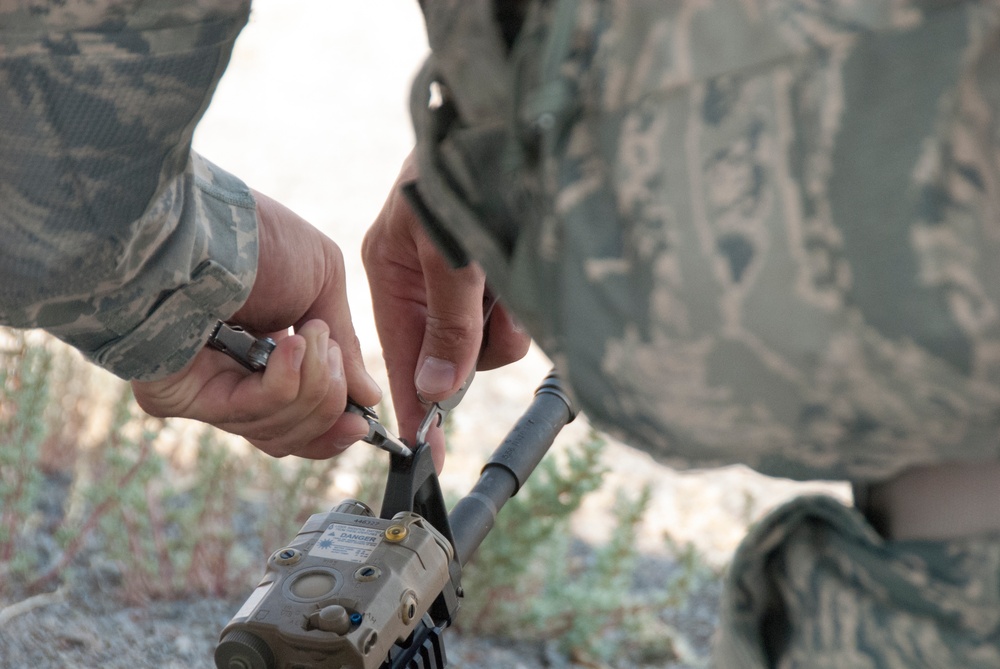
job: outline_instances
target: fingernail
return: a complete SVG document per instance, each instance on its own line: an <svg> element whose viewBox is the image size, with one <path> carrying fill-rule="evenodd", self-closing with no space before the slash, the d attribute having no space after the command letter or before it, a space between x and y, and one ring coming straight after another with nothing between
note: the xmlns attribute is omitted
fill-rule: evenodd
<svg viewBox="0 0 1000 669"><path fill-rule="evenodd" d="M360 441L360 438L356 439L339 437L333 439L331 442L336 451L333 455L338 455L344 452L351 446Z"/></svg>
<svg viewBox="0 0 1000 669"><path fill-rule="evenodd" d="M345 421L341 426L344 430L344 434L334 437L333 442L338 448L345 448L367 437L369 433L369 427L367 422L362 417L351 414L344 414L339 421Z"/></svg>
<svg viewBox="0 0 1000 669"><path fill-rule="evenodd" d="M293 350L292 357L292 367L295 372L300 371L303 362L307 347L305 341L302 340L298 342Z"/></svg>
<svg viewBox="0 0 1000 669"><path fill-rule="evenodd" d="M327 353L327 360L331 379L338 381L344 378L344 370L342 357L339 352L339 348L335 342L331 341L328 346ZM333 348L338 348L338 351L334 351Z"/></svg>
<svg viewBox="0 0 1000 669"><path fill-rule="evenodd" d="M424 359L415 379L416 390L422 395L427 396L436 395L451 389L456 381L456 367L452 362L429 356Z"/></svg>
<svg viewBox="0 0 1000 669"><path fill-rule="evenodd" d="M367 370L362 370L366 379L372 390L376 392L380 400L382 399L383 393L380 387L373 377L368 374Z"/></svg>
<svg viewBox="0 0 1000 669"><path fill-rule="evenodd" d="M319 358L320 362L325 362L328 358L331 350L337 343L330 339L325 335L316 339L317 347L319 350ZM327 346L325 350L322 349L322 342L327 341Z"/></svg>

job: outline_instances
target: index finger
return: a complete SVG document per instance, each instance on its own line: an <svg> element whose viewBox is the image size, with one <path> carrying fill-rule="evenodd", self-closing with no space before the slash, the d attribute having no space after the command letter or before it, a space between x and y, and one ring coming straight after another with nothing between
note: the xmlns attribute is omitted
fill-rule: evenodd
<svg viewBox="0 0 1000 669"><path fill-rule="evenodd" d="M351 398L363 405L377 405L381 399L381 390L365 369L360 343L354 329L346 289L346 273L342 254L338 246L332 244L324 247L325 268L323 285L315 301L309 306L297 326L315 318L323 321L330 327L330 338L339 345L343 359L345 376Z"/></svg>

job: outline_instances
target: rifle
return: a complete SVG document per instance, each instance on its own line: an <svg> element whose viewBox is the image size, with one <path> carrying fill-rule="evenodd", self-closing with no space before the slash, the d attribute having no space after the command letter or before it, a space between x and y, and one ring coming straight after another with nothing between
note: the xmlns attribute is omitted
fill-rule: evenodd
<svg viewBox="0 0 1000 669"><path fill-rule="evenodd" d="M494 525L497 512L517 492L540 461L563 426L573 420L576 411L554 371L539 386L530 405L486 463L476 484L448 514L428 445L422 442L412 454L392 450L386 490L378 518L362 501L347 499L325 513L312 515L288 545L275 551L267 560L265 576L223 630L214 656L218 669L443 669L447 663L443 634L458 613L463 595L461 572Z"/></svg>

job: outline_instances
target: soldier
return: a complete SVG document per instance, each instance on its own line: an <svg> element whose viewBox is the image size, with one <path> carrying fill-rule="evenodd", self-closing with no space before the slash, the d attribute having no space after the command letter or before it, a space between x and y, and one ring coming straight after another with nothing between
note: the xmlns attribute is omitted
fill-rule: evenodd
<svg viewBox="0 0 1000 669"><path fill-rule="evenodd" d="M797 499L764 519L743 542L730 569L714 663L720 667L1000 667L1000 323L1000 86L1000 5L990 2L752 0L495 2L484 0L427 0L423 4L433 53L414 84L412 106L419 141L412 164L403 165L401 183L419 174L416 187L394 192L366 239L365 252L392 390L404 435L420 417L418 397L432 401L450 395L476 360L483 275L555 362L591 421L625 441L679 467L745 463L768 475L853 481L857 509L826 498ZM400 310L388 261L426 289L421 309ZM453 266L478 261L454 274L427 250L431 238ZM419 347L408 335L426 329Z"/></svg>

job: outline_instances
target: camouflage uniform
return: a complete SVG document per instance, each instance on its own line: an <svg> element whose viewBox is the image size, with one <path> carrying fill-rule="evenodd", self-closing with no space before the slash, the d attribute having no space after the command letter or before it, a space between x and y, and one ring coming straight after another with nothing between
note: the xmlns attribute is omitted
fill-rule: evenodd
<svg viewBox="0 0 1000 669"><path fill-rule="evenodd" d="M944 541L885 541L858 513L829 497L799 498L771 513L745 537L729 569L712 664L718 669L773 667L805 669L994 669L1000 666L1000 540L994 535Z"/></svg>
<svg viewBox="0 0 1000 669"><path fill-rule="evenodd" d="M257 253L255 203L246 185L190 151L191 136L226 65L235 39L248 17L250 0L149 1L129 0L73 0L66 2L21 1L0 6L0 261L0 323L16 327L42 327L84 352L94 361L125 378L153 378L181 369L203 345L217 319L229 317L246 299L253 284Z"/></svg>
<svg viewBox="0 0 1000 669"><path fill-rule="evenodd" d="M430 0L425 3L432 54L413 89L421 198L436 218L427 225L457 263L472 255L566 376L593 422L671 464L687 467L742 462L773 476L874 481L921 463L998 459L1000 432L1000 6L988 1L832 0L556 0L532 3L517 39L509 45L496 33L490 0ZM1000 667L1000 542L993 538L916 545L883 541L856 511L827 500L803 499L776 513L747 539L733 564L717 661L720 667Z"/></svg>

